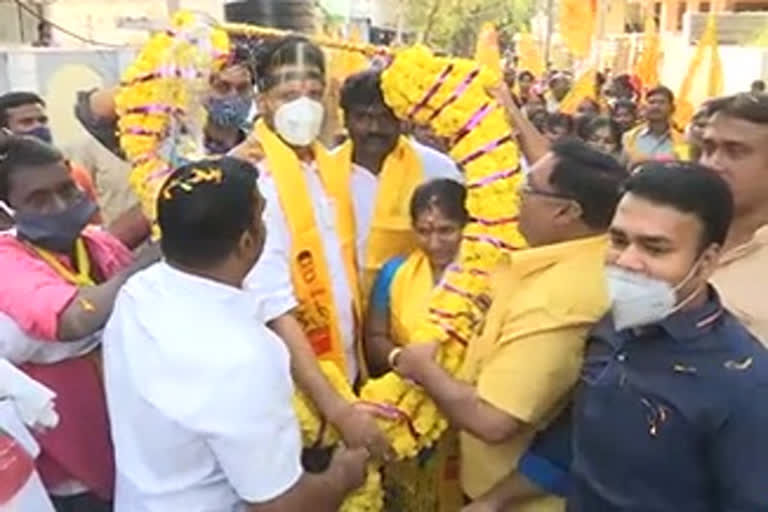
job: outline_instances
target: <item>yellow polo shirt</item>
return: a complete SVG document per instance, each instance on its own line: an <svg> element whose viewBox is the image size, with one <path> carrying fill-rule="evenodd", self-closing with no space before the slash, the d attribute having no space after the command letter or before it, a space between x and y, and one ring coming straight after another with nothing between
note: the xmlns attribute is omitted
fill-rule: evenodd
<svg viewBox="0 0 768 512"><path fill-rule="evenodd" d="M461 473L464 492L472 498L477 498L515 471L519 459L530 444L537 430L543 429L560 411L568 400L580 374L587 332L609 310L609 299L604 279L604 259L608 239L599 236L525 250L514 254L509 263L493 279L493 300L482 334L470 343L462 374L467 381L475 384L480 397L497 408L513 416L525 424L512 438L502 444L488 445L464 431L461 435ZM564 510L563 501L553 496L541 496L534 500L521 501L509 509L518 512L546 512Z"/></svg>

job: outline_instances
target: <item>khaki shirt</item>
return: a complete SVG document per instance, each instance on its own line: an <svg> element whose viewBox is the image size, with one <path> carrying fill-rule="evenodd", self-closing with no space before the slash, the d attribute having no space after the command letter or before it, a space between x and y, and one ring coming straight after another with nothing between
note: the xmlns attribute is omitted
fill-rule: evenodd
<svg viewBox="0 0 768 512"><path fill-rule="evenodd" d="M88 170L95 186L102 217L104 224L108 225L120 216L138 204L138 200L130 185L130 180L131 167L129 163L119 158L105 147L90 134L84 131L82 138L76 144L66 148L67 156Z"/></svg>
<svg viewBox="0 0 768 512"><path fill-rule="evenodd" d="M712 281L718 290L725 305L762 343L768 347L768 301L765 296L768 291L768 224L757 231L750 241L738 247L732 249L722 256L720 265L713 276Z"/></svg>

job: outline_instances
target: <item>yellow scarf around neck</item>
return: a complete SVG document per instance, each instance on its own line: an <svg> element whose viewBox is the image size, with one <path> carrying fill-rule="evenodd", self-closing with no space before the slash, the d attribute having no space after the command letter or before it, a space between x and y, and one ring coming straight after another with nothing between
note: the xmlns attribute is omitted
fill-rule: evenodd
<svg viewBox="0 0 768 512"><path fill-rule="evenodd" d="M317 227L308 183L296 153L268 128L262 119L256 123L255 132L264 152L268 168L274 181L291 236L291 276L295 294L299 303L296 315L318 358L335 362L343 372L347 371L344 342L339 323L339 316L332 286L331 274L326 257L321 232ZM350 191L350 174L335 167L335 161L322 145L315 143L312 149L325 191L335 201L337 234L340 240L347 275L354 299L355 318L360 318L361 311L355 257L355 235L354 214Z"/></svg>
<svg viewBox="0 0 768 512"><path fill-rule="evenodd" d="M416 249L397 270L390 289L390 335L394 343L403 346L407 345L414 341L413 337L414 331L421 323L428 312L429 299L435 285L432 270L428 258L424 252Z"/></svg>
<svg viewBox="0 0 768 512"><path fill-rule="evenodd" d="M57 257L49 251L31 244L29 246L37 255L51 267L67 282L78 287L95 286L95 283L91 276L91 263L87 248L83 239L80 236L75 243L75 266L77 273L74 272L61 263Z"/></svg>
<svg viewBox="0 0 768 512"><path fill-rule="evenodd" d="M410 219L410 202L414 191L425 179L422 162L412 143L406 137L401 136L394 150L388 155L383 164L382 170L378 177L379 184L371 227L367 240L362 264L363 274L361 286L363 301L367 303L377 273L386 262L397 256L406 256L416 249L416 243ZM341 158L340 168L352 167L352 143L348 142L335 153Z"/></svg>

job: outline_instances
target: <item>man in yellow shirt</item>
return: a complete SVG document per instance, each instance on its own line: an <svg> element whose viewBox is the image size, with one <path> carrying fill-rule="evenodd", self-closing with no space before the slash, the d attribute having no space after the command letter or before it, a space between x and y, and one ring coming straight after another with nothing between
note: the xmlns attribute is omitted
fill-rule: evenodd
<svg viewBox="0 0 768 512"><path fill-rule="evenodd" d="M612 158L589 149L581 142L566 140L552 146L551 151L532 168L521 191L520 228L532 248L512 255L511 260L494 278L493 301L482 334L469 344L462 380L454 379L434 361L435 345L419 344L406 347L395 360L395 371L423 386L454 426L461 430L462 484L465 494L472 500L479 499L516 468L517 462L537 431L548 424L566 403L579 375L587 331L609 308L603 277L603 263L606 241L604 234L613 216L626 171ZM515 512L562 510L563 502L552 496L539 495L510 504Z"/></svg>

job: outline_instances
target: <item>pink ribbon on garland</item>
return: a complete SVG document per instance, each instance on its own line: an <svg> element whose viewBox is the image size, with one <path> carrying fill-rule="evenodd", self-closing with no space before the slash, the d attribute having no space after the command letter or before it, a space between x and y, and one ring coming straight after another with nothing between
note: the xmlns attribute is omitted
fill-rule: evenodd
<svg viewBox="0 0 768 512"><path fill-rule="evenodd" d="M497 181L507 178L511 177L520 172L520 166L516 167L517 168L497 172L490 175L477 180L471 182L467 184L467 188L470 189L478 188L489 185Z"/></svg>
<svg viewBox="0 0 768 512"><path fill-rule="evenodd" d="M518 221L518 216L512 216L510 217L504 217L497 219L490 219L475 217L472 220L484 226L496 226L510 223Z"/></svg>
<svg viewBox="0 0 768 512"><path fill-rule="evenodd" d="M406 412L395 406L390 404L373 402L362 400L360 400L353 405L372 409L374 413L377 413L382 416L392 419L397 419L405 423L411 435L417 440L420 436L412 419Z"/></svg>
<svg viewBox="0 0 768 512"><path fill-rule="evenodd" d="M498 249L501 249L509 251L516 251L520 249L513 246L497 238L485 235L464 235L463 238L469 241L482 243L486 243L491 245Z"/></svg>
<svg viewBox="0 0 768 512"><path fill-rule="evenodd" d="M408 119L413 119L417 113L425 107L434 96L443 84L455 66L451 63L444 69L422 99L412 107L411 111L407 115Z"/></svg>
<svg viewBox="0 0 768 512"><path fill-rule="evenodd" d="M456 101L466 90L480 73L480 68L476 68L471 72L465 78L447 100L439 107L435 110L433 112L428 120L430 122L437 118L444 110L446 108Z"/></svg>
<svg viewBox="0 0 768 512"><path fill-rule="evenodd" d="M466 124L466 125L459 130L453 140L451 145L454 146L457 144L477 126L483 121L488 114L494 110L495 106L492 102L486 103L472 115L470 119Z"/></svg>
<svg viewBox="0 0 768 512"><path fill-rule="evenodd" d="M458 162L459 166L463 166L491 152L502 145L515 139L513 134L508 134L496 140L492 141L485 146L475 151L460 161Z"/></svg>

